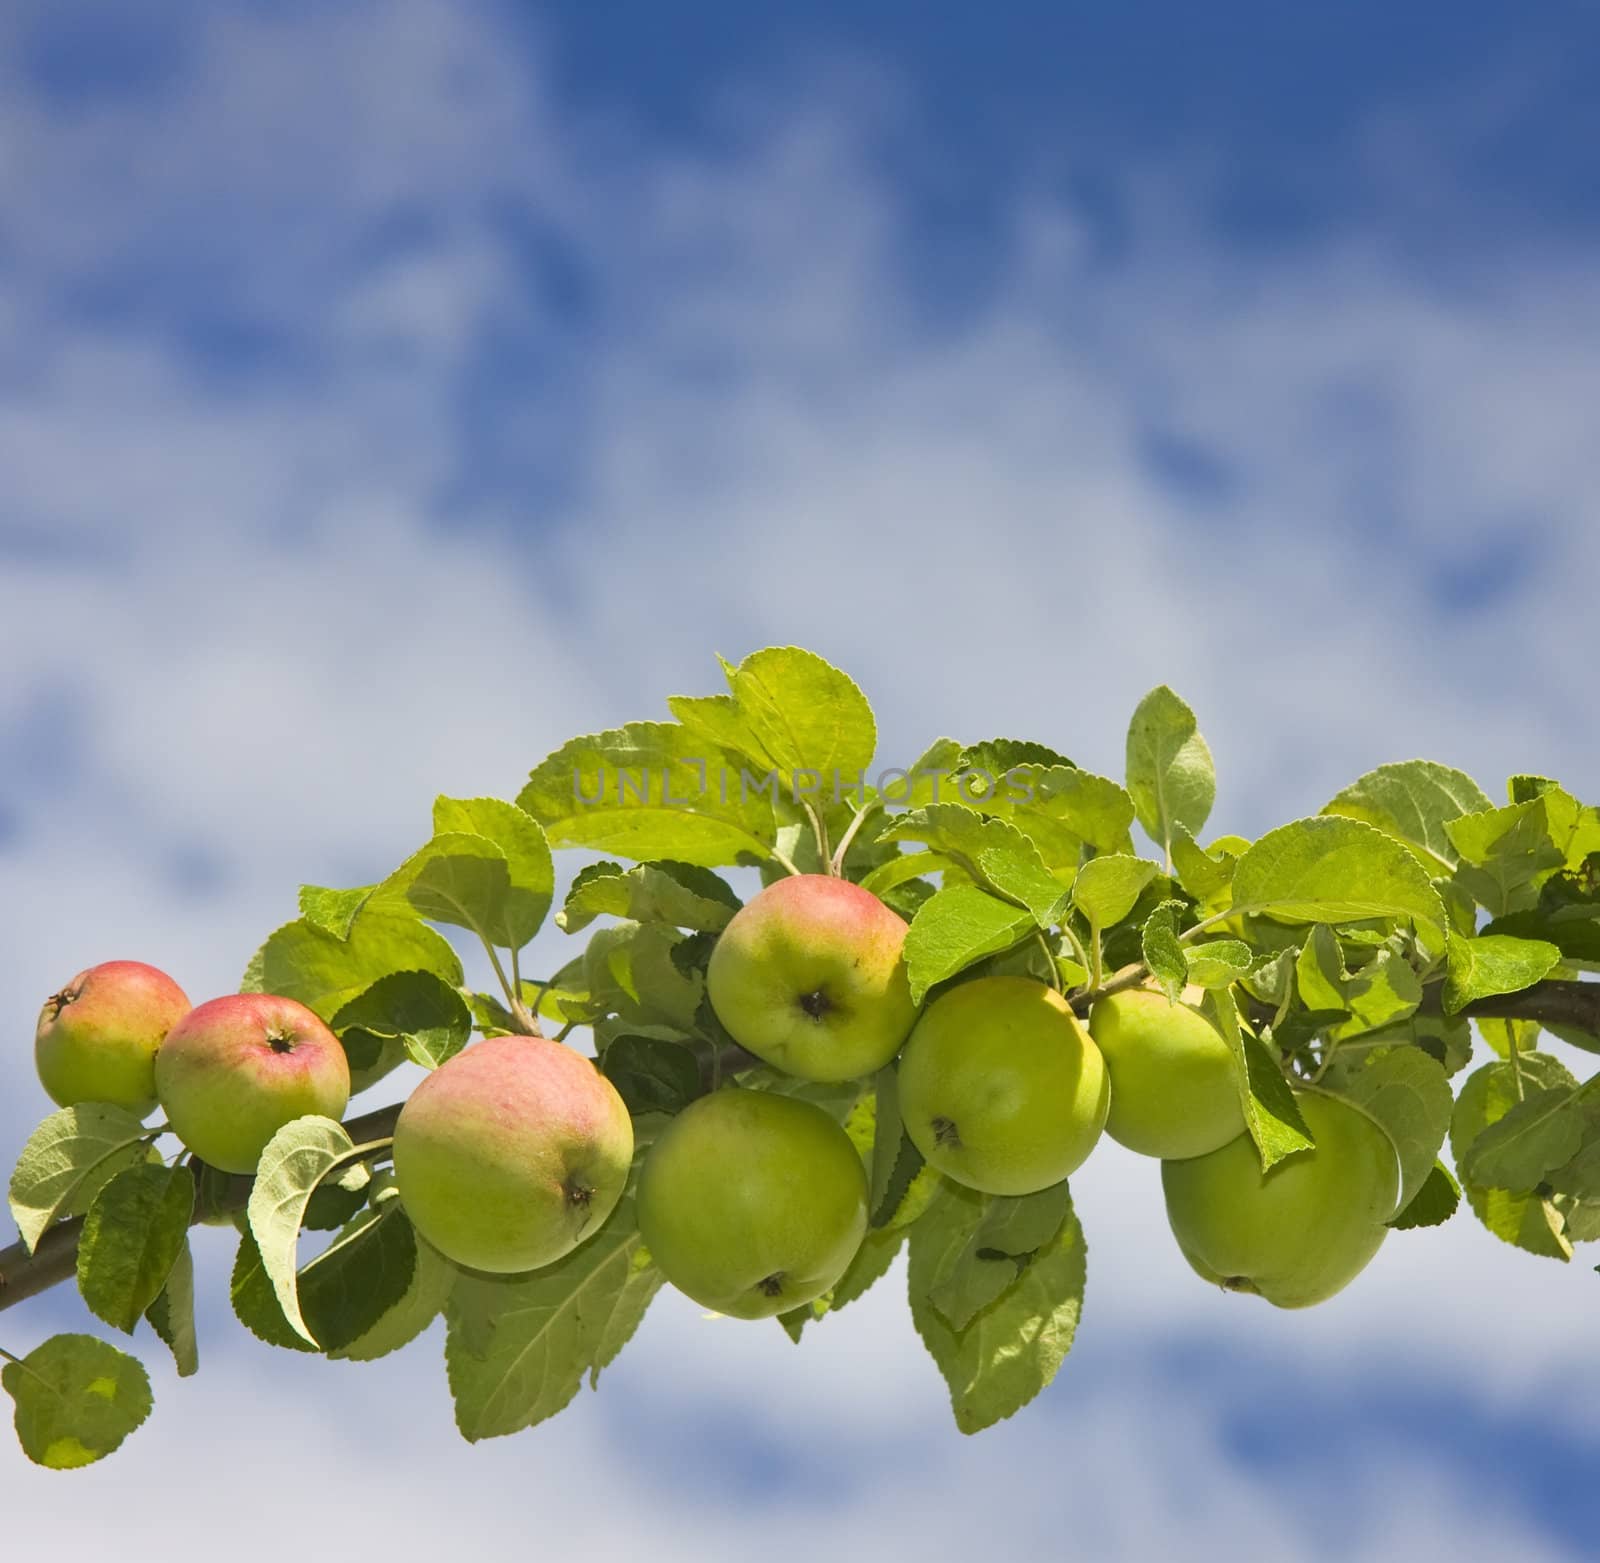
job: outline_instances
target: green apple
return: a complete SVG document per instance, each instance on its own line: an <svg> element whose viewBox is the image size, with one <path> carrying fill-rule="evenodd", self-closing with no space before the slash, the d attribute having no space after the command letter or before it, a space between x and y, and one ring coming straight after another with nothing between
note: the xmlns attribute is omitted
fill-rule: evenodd
<svg viewBox="0 0 1600 1563"><path fill-rule="evenodd" d="M906 1044L899 1068L899 1099L907 1131L928 1164L960 1184L993 1195L1024 1195L1061 1182L1085 1160L1099 1138L1107 1118L1111 1087L1099 1050L1060 994L1043 983L1022 976L987 976L968 981L941 994L925 1011Z"/></svg>
<svg viewBox="0 0 1600 1563"><path fill-rule="evenodd" d="M36 1028L35 1055L38 1077L50 1097L62 1108L85 1102L113 1103L143 1117L156 1104L155 1053L171 1028L191 1009L187 996L167 974L142 962L121 960L103 963L81 972L44 1003Z"/></svg>
<svg viewBox="0 0 1600 1563"><path fill-rule="evenodd" d="M1197 1007L1204 991L1191 986L1176 1005L1163 993L1142 987L1113 994L1096 1002L1089 1020L1090 1033L1101 1050L1111 1082L1111 1099L1106 1131L1115 1141L1140 1154L1168 1159L1195 1157L1223 1146L1245 1130L1236 1065L1226 1039Z"/></svg>
<svg viewBox="0 0 1600 1563"><path fill-rule="evenodd" d="M1384 1223L1393 1213L1399 1190L1398 1154L1388 1136L1358 1108L1327 1093L1299 1089L1294 1094L1316 1145L1280 1161L1264 1174L1250 1136L1241 1135L1208 1155L1162 1163L1162 1178L1170 1226L1185 1257L1202 1278L1229 1289L1256 1293L1280 1308L1300 1308L1324 1301L1343 1289L1373 1259L1389 1230Z"/></svg>
<svg viewBox="0 0 1600 1563"><path fill-rule="evenodd" d="M731 1087L695 1101L673 1119L646 1155L639 1183L638 1218L645 1245L670 1282L697 1302L719 1313L745 1319L765 1318L797 1307L829 1291L848 1267L867 1229L868 1188L862 1158L844 1131L820 1108L795 1098Z"/></svg>
<svg viewBox="0 0 1600 1563"><path fill-rule="evenodd" d="M554 1262L599 1229L622 1197L634 1150L633 1124L621 1097L591 1059L554 1040L517 1035L487 1039L467 1047L428 1076L405 1103L396 1126L393 1151L396 1182L404 1208L419 1233L456 1264L493 1273L520 1273Z"/></svg>
<svg viewBox="0 0 1600 1563"><path fill-rule="evenodd" d="M907 924L872 894L847 880L823 875L799 875L777 880L736 913L719 937L707 969L707 992L718 1019L738 1044L773 1066L810 1081L842 1081L875 1072L897 1053L916 1017L902 954Z"/></svg>
<svg viewBox="0 0 1600 1563"><path fill-rule="evenodd" d="M346 1055L337 1037L315 1013L292 998L244 992L212 1000L193 1009L171 1029L155 1058L155 1082L160 1103L175 1134L197 1158L230 1174L253 1172L262 1150L279 1129L300 1116L315 1115L338 1119L348 1103L350 1081Z"/></svg>

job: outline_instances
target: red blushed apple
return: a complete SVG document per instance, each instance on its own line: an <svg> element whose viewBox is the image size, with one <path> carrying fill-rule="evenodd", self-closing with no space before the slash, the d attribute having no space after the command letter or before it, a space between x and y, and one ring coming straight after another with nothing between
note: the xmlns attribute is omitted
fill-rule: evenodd
<svg viewBox="0 0 1600 1563"><path fill-rule="evenodd" d="M848 880L820 875L798 875L776 881L743 907L720 934L707 969L707 992L717 1017L740 1046L783 1071L814 1081L844 1081L877 1071L898 1052L916 1017L902 954L908 925L875 896Z"/></svg>
<svg viewBox="0 0 1600 1563"><path fill-rule="evenodd" d="M172 1128L184 1145L205 1163L232 1174L253 1172L262 1150L278 1130L296 1118L313 1114L338 1119L347 1105L351 1081L345 1052L337 1037L314 1012L293 999L246 992L218 998L196 1007L170 1031L155 1058L157 1096Z"/></svg>
<svg viewBox="0 0 1600 1563"><path fill-rule="evenodd" d="M617 1090L589 1058L560 1043L537 1037L503 1036L472 1044L440 1067L418 1086L401 1111L394 1135L394 1168L401 1201L418 1232L457 1264L494 1273L518 1273L554 1262L600 1228L622 1197L635 1147L631 1117Z"/></svg>
<svg viewBox="0 0 1600 1563"><path fill-rule="evenodd" d="M50 1097L62 1108L85 1102L111 1103L143 1116L156 1104L155 1053L172 1027L190 1010L190 1001L180 987L163 972L142 962L121 960L103 963L81 972L45 1002L36 1027L35 1052L38 1077Z"/></svg>

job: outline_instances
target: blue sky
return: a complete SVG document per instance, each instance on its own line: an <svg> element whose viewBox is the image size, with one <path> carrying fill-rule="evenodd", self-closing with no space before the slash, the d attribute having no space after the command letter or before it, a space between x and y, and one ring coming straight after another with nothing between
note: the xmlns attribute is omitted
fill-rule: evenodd
<svg viewBox="0 0 1600 1563"><path fill-rule="evenodd" d="M84 964L125 955L162 963L198 998L227 989L302 882L365 883L417 844L435 792L513 794L528 768L570 734L662 712L667 694L712 689L715 656L794 639L849 667L877 704L887 764L937 735L1026 734L1114 774L1133 702L1168 680L1194 703L1220 763L1217 829L1253 831L1314 809L1371 764L1419 753L1469 768L1493 792L1510 771L1545 771L1600 797L1592 583L1600 577L1600 325L1592 8L1167 6L966 8L899 5L519 7L473 4L50 6L27 0L0 13L0 992L20 1039L46 992ZM891 1281L795 1348L665 1297L599 1393L542 1432L471 1450L452 1433L436 1337L371 1368L269 1359L227 1321L225 1241L202 1245L206 1371L182 1386L155 1360L158 1414L115 1461L71 1479L6 1466L26 1544L71 1484L84 1545L125 1535L127 1507L180 1477L193 1496L162 1528L168 1557L276 1555L281 1537L236 1533L263 1486L295 1491L329 1538L399 1546L521 1540L669 1558L880 1554L888 1538L952 1558L1004 1532L1018 1557L1058 1555L1065 1524L1090 1556L1577 1558L1594 1526L1593 1274L1508 1252L1468 1221L1395 1239L1354 1289L1306 1316L1201 1289L1170 1248L1150 1168L1109 1148L1075 1181L1092 1252L1081 1340L1053 1390L1002 1429L961 1441ZM0 1065L0 1141L15 1146L42 1109L23 1040ZM81 1319L65 1294L5 1316L9 1350ZM360 1480L360 1513L339 1514L328 1468ZM421 1466L451 1502L415 1504Z"/></svg>

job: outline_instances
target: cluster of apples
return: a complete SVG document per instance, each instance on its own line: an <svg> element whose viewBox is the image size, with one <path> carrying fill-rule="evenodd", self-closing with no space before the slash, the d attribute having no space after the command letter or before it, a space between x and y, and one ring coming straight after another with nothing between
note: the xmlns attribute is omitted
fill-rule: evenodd
<svg viewBox="0 0 1600 1563"><path fill-rule="evenodd" d="M1230 1047L1197 1007L1142 988L1107 995L1095 1005L1086 1028L1056 989L1023 976L983 975L948 988L919 1012L910 994L903 953L907 924L867 890L836 876L794 875L771 884L731 918L710 956L706 991L722 1026L750 1054L803 1081L863 1079L898 1058L899 1100L906 1131L929 1165L953 1181L989 1195L1022 1196L1053 1186L1078 1169L1104 1132L1134 1151L1160 1159L1169 1220L1184 1256L1203 1278L1289 1308L1310 1305L1340 1291L1377 1252L1398 1193L1398 1157L1384 1134L1353 1106L1313 1089L1295 1092L1317 1144L1263 1174L1243 1121ZM617 1090L591 1060L556 1041L519 1035L485 1038L430 1073L401 1108L392 1153L400 1199L418 1232L454 1263L491 1273L520 1273L558 1261L603 1224L624 1193L635 1152L633 1122ZM636 1195L639 1227L652 1257L679 1290L716 1312L752 1320L793 1309L830 1291L850 1264L868 1227L868 1187L862 1155L823 1109L785 1093L729 1087L696 1100L671 1120L645 1154ZM198 1158L227 1172L250 1173L275 1131L301 1115L341 1116L351 1089L344 1049L325 1023L294 999L234 994L195 1007L162 971L121 960L87 970L46 1002L35 1039L39 1077L57 1103L112 1102L143 1115L159 1102L173 1131Z"/></svg>
<svg viewBox="0 0 1600 1563"><path fill-rule="evenodd" d="M168 974L142 962L118 960L87 968L45 1001L36 1029L35 1056L40 1082L59 1107L91 1102L115 1104L142 1118L159 1103L172 1130L198 1158L225 1172L250 1173L271 1137L288 1122L310 1113L339 1118L349 1101L350 1079L346 1055L337 1037L315 1013L293 999L256 993L230 994L195 1006Z"/></svg>
<svg viewBox="0 0 1600 1563"><path fill-rule="evenodd" d="M981 975L946 989L920 1012L912 1002L902 957L907 925L867 891L836 877L794 876L771 885L735 915L718 940L708 970L708 995L721 1022L740 1045L779 1069L816 1082L869 1075L898 1057L899 1104L906 1131L928 1164L959 1184L990 1195L1023 1196L1055 1185L1083 1164L1103 1132L1134 1152L1159 1158L1169 1221L1185 1258L1204 1279L1290 1308L1314 1305L1341 1290L1376 1255L1398 1195L1399 1157L1384 1133L1359 1110L1327 1092L1296 1088L1296 1097L1316 1144L1263 1173L1243 1117L1232 1050L1199 1008L1197 988L1175 1004L1147 986L1110 994L1096 1002L1086 1028L1056 989L1023 976ZM720 1311L753 1318L791 1308L829 1290L847 1267L866 1227L866 1191L861 1160L845 1134L820 1109L770 1094L733 1091L705 1097L674 1119L646 1159L640 1187L640 1224L654 1257L680 1290Z"/></svg>

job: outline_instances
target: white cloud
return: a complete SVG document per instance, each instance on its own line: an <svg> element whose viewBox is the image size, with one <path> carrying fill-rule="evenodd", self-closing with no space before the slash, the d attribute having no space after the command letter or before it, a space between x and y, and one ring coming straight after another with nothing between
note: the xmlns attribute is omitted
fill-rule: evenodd
<svg viewBox="0 0 1600 1563"><path fill-rule="evenodd" d="M1582 256L1520 248L1514 266L1440 286L1365 238L1268 257L1222 247L1180 190L1148 182L1128 258L1108 265L1073 212L1041 195L1019 199L991 294L958 318L928 318L905 208L874 154L873 116L852 76L811 104L738 102L733 153L666 152L550 105L535 70L484 15L417 1L285 21L215 15L193 30L195 61L173 101L65 116L15 78L0 81L0 322L19 322L19 373L0 380L0 735L59 723L83 762L66 776L0 775L23 829L1 852L7 894L0 991L17 1036L52 983L92 960L130 953L167 964L199 995L227 987L301 881L361 882L415 845L434 792L514 791L526 767L570 733L661 712L664 695L713 685L712 654L796 639L850 667L878 702L887 758L906 759L937 733L1035 735L1114 775L1127 713L1150 684L1170 679L1197 704L1223 771L1218 827L1254 829L1311 809L1368 765L1422 751L1481 771L1552 770L1593 796L1600 748L1581 713L1600 634L1582 594L1600 566L1600 474L1586 423L1600 383L1600 296ZM181 1460L194 1536L233 1522L270 1470L355 1469L406 1513L404 1536L457 1535L464 1504L498 1537L553 1510L576 1538L708 1556L750 1550L750 1514L687 1506L613 1468L628 1386L648 1386L660 1419L740 1415L789 1453L880 1435L886 1478L825 1515L793 1494L764 1515L763 1554L828 1536L844 1556L888 1529L923 1535L934 1554L1018 1525L1016 1551L1052 1546L1060 1467L1102 1554L1252 1546L1285 1557L1331 1555L1264 1478L1226 1459L1204 1403L1094 1385L1074 1411L1071 1363L1051 1401L1049 1467L1027 1417L971 1445L942 1434L942 1391L889 1298L833 1322L804 1348L662 1305L600 1402L529 1439L471 1453L449 1441L439 1372L370 1370L348 1425L330 1421L350 1375L228 1354L90 1483L101 1524ZM1109 1147L1077 1182L1094 1256L1085 1332L1262 1351L1308 1375L1455 1375L1483 1406L1521 1412L1542 1396L1582 1431L1570 1345L1587 1323L1590 1279L1505 1250L1469 1221L1393 1240L1362 1284L1309 1317L1201 1289L1167 1242L1152 1170ZM1361 1470L1362 1556L1407 1555L1427 1513L1433 1552L1539 1554L1524 1524L1414 1449ZM1143 454L1152 427L1198 443L1231 475L1232 495L1214 510L1163 483ZM566 323L512 235L537 229L583 277L590 325ZM276 334L268 368L233 383L194 331L219 316ZM0 1132L14 1145L40 1107L21 1051L0 1069ZM96 324L73 300L121 277L143 305ZM524 444L559 461L564 481L528 493L513 459ZM416 1449L454 1504L403 1506ZM1440 601L1441 571L1483 581L1482 601ZM198 896L174 865L186 853L219 876ZM581 1515L563 1497L576 1471L604 1501Z"/></svg>

